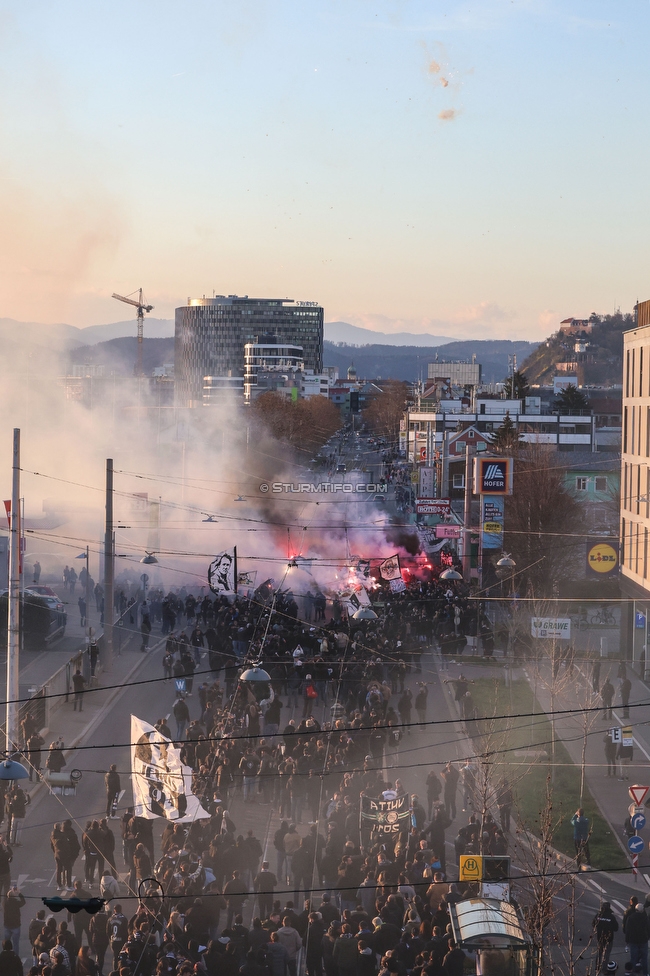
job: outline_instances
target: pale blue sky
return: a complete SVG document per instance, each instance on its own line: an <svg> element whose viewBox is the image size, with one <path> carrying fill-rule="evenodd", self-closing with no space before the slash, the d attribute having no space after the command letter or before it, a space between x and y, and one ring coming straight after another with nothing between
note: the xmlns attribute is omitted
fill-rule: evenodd
<svg viewBox="0 0 650 976"><path fill-rule="evenodd" d="M125 317L109 295L143 286L157 316L166 317L190 295L217 292L285 296L323 302L327 320L345 319L360 325L462 336L541 337L566 316L631 307L637 298L647 298L648 146L647 50L650 7L647 1L487 0L473 5L429 0L316 0L285 2L278 0L104 0L0 0L0 316L88 325Z"/></svg>

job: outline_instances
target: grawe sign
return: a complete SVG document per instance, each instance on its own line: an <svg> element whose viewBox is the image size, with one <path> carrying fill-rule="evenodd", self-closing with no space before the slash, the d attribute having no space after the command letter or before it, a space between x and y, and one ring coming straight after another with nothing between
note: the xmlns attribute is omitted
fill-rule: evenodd
<svg viewBox="0 0 650 976"><path fill-rule="evenodd" d="M571 636L571 618L531 617L531 635L536 638L544 638L570 640Z"/></svg>

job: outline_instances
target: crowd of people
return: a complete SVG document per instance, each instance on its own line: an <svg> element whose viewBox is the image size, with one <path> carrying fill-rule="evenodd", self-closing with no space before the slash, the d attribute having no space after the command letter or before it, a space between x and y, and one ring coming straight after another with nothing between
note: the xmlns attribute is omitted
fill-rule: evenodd
<svg viewBox="0 0 650 976"><path fill-rule="evenodd" d="M455 627L461 599L442 584L421 584L408 601L395 594L379 621L350 630L336 614L317 628L298 618L291 593L277 595L271 621L255 600L188 600L169 622L162 663L165 680L183 679L185 691L176 695L169 723L160 717L155 729L179 745L182 760L192 769L192 788L208 816L188 825L167 823L157 852L151 822L128 810L120 817L118 837L110 823L120 783L115 765L106 776L106 817L88 822L80 837L70 820L55 825L51 837L59 890L84 898L97 891L113 903L111 911L70 916L71 927L45 916L30 926L35 976L95 976L111 967L116 976L178 976L191 972L213 976L239 972L253 976L295 976L299 958L310 976L462 973L464 954L452 941L449 908L463 893L448 879L444 843L461 804L468 815L455 833L456 850L473 852L482 844L505 850L507 831L489 812L482 820L467 764L429 771L422 794L408 795L409 824L390 837L361 832L359 810L364 797L405 795L400 778L389 777L410 737L428 721L429 691L420 660L433 635ZM234 823L231 805L236 794L247 804L268 804L281 823L273 836L271 860L252 830ZM237 680L243 661L258 655L264 636L264 665L271 681L255 693ZM130 918L121 913L119 873L127 869L127 893L140 892L140 904ZM62 743L54 742L49 756L63 756ZM181 614L188 624L177 627Z"/></svg>

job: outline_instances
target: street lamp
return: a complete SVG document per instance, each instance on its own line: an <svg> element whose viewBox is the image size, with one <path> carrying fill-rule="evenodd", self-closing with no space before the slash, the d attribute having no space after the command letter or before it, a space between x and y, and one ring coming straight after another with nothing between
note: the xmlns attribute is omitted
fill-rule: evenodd
<svg viewBox="0 0 650 976"><path fill-rule="evenodd" d="M439 577L441 580L450 581L460 581L464 578L462 575L452 568L450 568L441 573Z"/></svg>
<svg viewBox="0 0 650 976"><path fill-rule="evenodd" d="M158 561L154 554L150 552L146 552L146 555L140 559L140 563L148 565L157 564Z"/></svg>
<svg viewBox="0 0 650 976"><path fill-rule="evenodd" d="M377 620L378 616L374 610L367 606L360 606L352 616L352 620L361 620L366 621L373 620Z"/></svg>
<svg viewBox="0 0 650 976"><path fill-rule="evenodd" d="M28 770L20 762L6 758L0 762L0 781L11 781L28 778L29 776Z"/></svg>
<svg viewBox="0 0 650 976"><path fill-rule="evenodd" d="M257 663L251 667L246 669L239 677L240 684L246 688L253 696L259 705L266 701L271 702L275 696L271 686L271 676L262 668Z"/></svg>
<svg viewBox="0 0 650 976"><path fill-rule="evenodd" d="M510 570L516 568L516 563L509 554L504 554L497 562L497 568L504 570Z"/></svg>

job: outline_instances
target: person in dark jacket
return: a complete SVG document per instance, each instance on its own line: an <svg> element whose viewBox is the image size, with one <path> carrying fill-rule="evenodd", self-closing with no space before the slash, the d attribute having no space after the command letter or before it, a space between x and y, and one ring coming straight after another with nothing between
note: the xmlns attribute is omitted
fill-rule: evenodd
<svg viewBox="0 0 650 976"><path fill-rule="evenodd" d="M111 764L108 771L105 776L106 794L107 799L106 808L106 816L114 819L118 819L114 809L116 810L118 797L121 790L121 783L116 764Z"/></svg>
<svg viewBox="0 0 650 976"><path fill-rule="evenodd" d="M338 969L339 976L355 976L357 970L358 952L358 945L353 935L351 926L347 923L342 926L341 935L336 941L334 945L332 957Z"/></svg>
<svg viewBox="0 0 650 976"><path fill-rule="evenodd" d="M42 749L45 741L38 731L34 731L30 736L27 742L27 755L29 771L29 779L31 783L33 777L38 781L40 777Z"/></svg>
<svg viewBox="0 0 650 976"><path fill-rule="evenodd" d="M25 903L25 899L16 886L12 886L4 900L4 933L6 938L11 940L14 951L18 954L20 950L21 910Z"/></svg>
<svg viewBox="0 0 650 976"><path fill-rule="evenodd" d="M593 927L596 938L598 954L597 958L596 971L604 974L608 972L608 966L615 933L618 929L618 923L612 912L610 902L603 902L600 910L593 920Z"/></svg>
<svg viewBox="0 0 650 976"><path fill-rule="evenodd" d="M64 883L68 889L72 889L72 872L74 863L79 855L81 848L80 842L72 825L72 820L66 820L63 825L62 831L63 839L63 854L64 858L63 867Z"/></svg>
<svg viewBox="0 0 650 976"><path fill-rule="evenodd" d="M462 949L461 950L451 938L448 943L449 949L443 960L443 970L446 976L464 976L464 965L466 956Z"/></svg>
<svg viewBox="0 0 650 976"><path fill-rule="evenodd" d="M66 764L66 761L61 747L57 741L53 741L49 747L48 754L46 760L46 768L52 772L60 772Z"/></svg>
<svg viewBox="0 0 650 976"><path fill-rule="evenodd" d="M288 953L286 948L280 943L277 932L272 932L270 936L270 940L266 947L266 960L271 976L285 976L288 960Z"/></svg>
<svg viewBox="0 0 650 976"><path fill-rule="evenodd" d="M22 961L13 948L11 939L5 939L3 942L3 948L0 954L0 976L23 976L23 968Z"/></svg>
<svg viewBox="0 0 650 976"><path fill-rule="evenodd" d="M648 976L647 962L648 958L648 940L650 936L650 924L647 916L641 904L637 904L634 911L628 914L625 921L624 930L625 940L630 950L630 961L633 973L636 969L637 962L640 966L643 976Z"/></svg>
<svg viewBox="0 0 650 976"><path fill-rule="evenodd" d="M323 968L322 942L326 930L320 912L311 912L308 917L308 925L307 930L303 938L303 944L305 947L305 963L307 976L322 976Z"/></svg>

